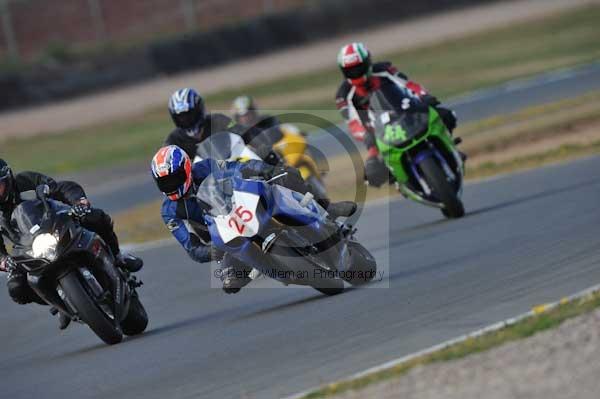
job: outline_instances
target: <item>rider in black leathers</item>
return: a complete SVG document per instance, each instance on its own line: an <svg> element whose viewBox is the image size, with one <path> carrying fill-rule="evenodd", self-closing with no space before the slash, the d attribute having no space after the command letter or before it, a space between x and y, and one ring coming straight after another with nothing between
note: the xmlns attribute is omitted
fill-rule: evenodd
<svg viewBox="0 0 600 399"><path fill-rule="evenodd" d="M116 259L118 266L133 272L138 271L143 265L142 260L134 256L121 254L118 239L114 231L112 219L101 209L92 207L83 189L78 183L71 181L56 181L48 176L35 172L26 171L14 175L11 167L0 158L0 271L8 272L7 281L9 295L16 303L23 304L34 302L41 304L46 304L31 288L28 284L26 275L14 267L14 262L8 253L4 241L4 236L14 243L18 234L10 222L12 213L16 206L22 202L21 193L35 189L41 185L48 185L50 198L72 206L71 212L80 222L83 227L99 234L109 247ZM70 321L66 316L61 314L60 321L60 327L64 330Z"/></svg>

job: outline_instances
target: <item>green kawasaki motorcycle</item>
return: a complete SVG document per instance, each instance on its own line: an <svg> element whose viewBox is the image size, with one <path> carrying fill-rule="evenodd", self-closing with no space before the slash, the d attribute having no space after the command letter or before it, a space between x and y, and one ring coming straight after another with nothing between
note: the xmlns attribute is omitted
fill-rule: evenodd
<svg viewBox="0 0 600 399"><path fill-rule="evenodd" d="M398 190L406 197L426 205L439 208L447 218L458 218L464 216L464 207L461 200L464 172L464 166L460 155L455 146L460 140L453 140L436 110L424 103L408 91L400 87L391 81L382 80L380 87L371 93L369 115L375 129L377 145L385 163L395 179Z"/></svg>

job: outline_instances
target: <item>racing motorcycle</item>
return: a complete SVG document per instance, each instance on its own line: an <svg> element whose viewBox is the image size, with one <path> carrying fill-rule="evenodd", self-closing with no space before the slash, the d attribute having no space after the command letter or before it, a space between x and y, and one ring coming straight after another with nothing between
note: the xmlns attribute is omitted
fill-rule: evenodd
<svg viewBox="0 0 600 399"><path fill-rule="evenodd" d="M379 88L373 91L370 97L369 117L375 130L376 144L385 163L395 180L398 190L406 197L420 203L441 209L442 213L449 218L458 218L463 216L465 211L461 198L463 186L464 168L462 159L456 147L460 139L453 140L436 110L426 104L408 90L388 80L384 80Z"/></svg>
<svg viewBox="0 0 600 399"><path fill-rule="evenodd" d="M148 324L148 317L136 291L142 284L134 275L115 266L115 258L103 240L95 233L85 229L72 217L69 206L47 198L47 186L41 186L34 192L28 192L21 194L24 201L15 208L11 217L11 222L17 233L13 248L13 256L17 268L26 273L29 285L51 308L52 313L59 311L69 316L75 321L87 324L96 335L107 344L118 344L124 335L134 335L142 333Z"/></svg>
<svg viewBox="0 0 600 399"><path fill-rule="evenodd" d="M273 150L277 152L287 165L291 166L299 170L304 180L311 185L315 194L319 197L326 197L327 195L320 168L315 161L308 152L307 144L307 140L298 127L292 124L286 123L277 127L281 133L281 139L276 142L273 146ZM323 159L319 159L323 163L327 162Z"/></svg>
<svg viewBox="0 0 600 399"><path fill-rule="evenodd" d="M217 169L205 179L197 190L196 196L209 210L205 217L213 245L267 276L283 283L310 286L327 295L340 294L344 289L344 281L354 285L365 284L375 276L377 268L375 259L354 237L355 229L342 223L332 221L324 210L313 198L312 193L302 194L272 183L285 173L268 181L255 177L244 179L239 172Z"/></svg>

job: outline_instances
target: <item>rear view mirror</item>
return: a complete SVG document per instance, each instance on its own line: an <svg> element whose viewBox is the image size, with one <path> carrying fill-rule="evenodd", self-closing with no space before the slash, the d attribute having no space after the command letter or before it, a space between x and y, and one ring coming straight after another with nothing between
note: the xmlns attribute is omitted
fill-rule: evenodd
<svg viewBox="0 0 600 399"><path fill-rule="evenodd" d="M37 199L36 192L37 191L31 190L27 191L25 191L20 193L20 198L24 201L31 201Z"/></svg>
<svg viewBox="0 0 600 399"><path fill-rule="evenodd" d="M50 189L48 185L44 184L37 186L35 192L38 199L43 200L50 194Z"/></svg>
<svg viewBox="0 0 600 399"><path fill-rule="evenodd" d="M230 179L224 179L220 181L219 182L221 187L220 187L223 193L227 196L231 197L233 194L233 187L232 180Z"/></svg>

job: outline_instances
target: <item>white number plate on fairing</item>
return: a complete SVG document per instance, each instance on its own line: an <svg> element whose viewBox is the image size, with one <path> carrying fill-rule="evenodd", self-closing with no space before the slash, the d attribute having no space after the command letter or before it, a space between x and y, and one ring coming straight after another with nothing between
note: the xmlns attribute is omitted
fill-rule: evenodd
<svg viewBox="0 0 600 399"><path fill-rule="evenodd" d="M234 197L232 202L234 206L230 214L226 215L220 215L214 218L218 231L224 244L238 237L253 237L258 233L259 227L259 223L256 217L256 211L259 200L259 196L251 193L234 191Z"/></svg>

